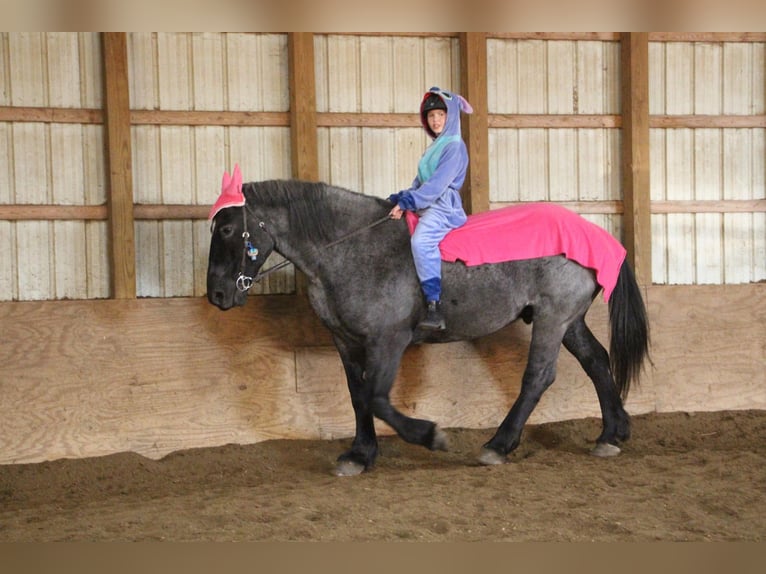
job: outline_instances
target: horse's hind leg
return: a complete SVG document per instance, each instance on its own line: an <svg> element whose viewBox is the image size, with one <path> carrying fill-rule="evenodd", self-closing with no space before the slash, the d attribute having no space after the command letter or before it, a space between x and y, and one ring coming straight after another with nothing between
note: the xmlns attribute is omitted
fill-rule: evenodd
<svg viewBox="0 0 766 574"><path fill-rule="evenodd" d="M497 430L493 438L484 445L479 461L483 464L499 464L506 461L506 455L518 446L524 426L543 393L555 380L557 359L559 354L563 333L560 326L550 324L546 326L544 320L538 318L534 321L528 361L522 379L520 393L510 411Z"/></svg>
<svg viewBox="0 0 766 574"><path fill-rule="evenodd" d="M563 342L565 347L578 361L592 381L596 390L602 414L603 430L592 453L598 456L613 456L619 454L620 450L617 444L628 439L630 435L630 417L624 409L610 369L609 357L607 351L595 337L582 317L571 324L564 337Z"/></svg>

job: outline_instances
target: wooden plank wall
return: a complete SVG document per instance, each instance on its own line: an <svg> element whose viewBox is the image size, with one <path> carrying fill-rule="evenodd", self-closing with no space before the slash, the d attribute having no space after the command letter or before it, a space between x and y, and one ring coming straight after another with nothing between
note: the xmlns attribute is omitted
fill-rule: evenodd
<svg viewBox="0 0 766 574"><path fill-rule="evenodd" d="M473 159L465 205L494 208L523 201L551 200L566 204L620 236L632 252L640 244L653 268L644 274L639 257L631 255L642 283L718 284L743 283L766 279L765 72L766 34L642 34L638 45L648 43L648 58L623 71L624 49L640 36L609 33L533 34L307 34L291 46L312 58L291 57L287 34L134 33L123 36L127 53L126 77L115 97L129 100L130 160L117 170L107 167L105 124L126 116L105 117L104 87L116 85L103 76L104 54L113 73L121 74L101 35L84 33L1 33L0 68L5 88L0 96L0 300L198 296L204 293L208 228L204 217L218 190L222 170L238 161L249 180L305 174L380 197L408 185L426 141L414 111L425 87L435 84L469 91L486 110L465 122ZM622 128L630 129L638 117L627 110L649 113L649 152L625 158ZM292 270L288 267L255 287L255 293L290 293L296 289ZM620 90L648 67L648 101L630 107L636 90ZM108 240L116 218L123 217L121 234L127 239L132 208L135 249L118 251L123 242ZM130 185L134 204L107 212L107 188L115 192ZM628 163L649 154L650 182L627 178ZM645 127L631 133L632 146L647 132ZM76 71L81 82L73 84L64 69ZM302 132L291 131L307 119Z"/></svg>
<svg viewBox="0 0 766 574"><path fill-rule="evenodd" d="M274 438L338 438L353 435L353 415L340 362L327 333L301 298L295 296L252 296L246 306L224 313L198 298L39 302L24 302L0 306L0 329L5 340L0 349L0 376L3 398L0 402L0 464L30 462L66 457L96 456L131 450L154 459L179 449L261 441ZM632 413L766 408L766 290L755 284L724 286L651 286L646 292L649 313L652 318L653 366L647 370L640 386L632 390L626 407ZM444 427L486 428L488 439L517 396L531 328L520 323L479 341L409 348L391 398L406 413L435 420ZM562 351L556 383L547 391L531 418L532 423L600 415L593 386L571 356ZM587 318L598 338L606 342L606 305L598 298ZM380 433L391 433L386 425L378 425Z"/></svg>
<svg viewBox="0 0 766 574"><path fill-rule="evenodd" d="M413 107L431 84L470 92L486 88L486 119L468 125L473 159L469 205L500 206L539 199L563 202L621 237L630 233L636 262L651 259L650 280L644 279L652 326L655 367L628 405L631 412L766 408L764 372L766 248L765 34L489 34L321 34L289 37L285 34L137 33L124 36L127 82L113 81L103 73L103 54L114 63L106 36L83 33L0 33L0 288L0 387L0 462L23 462L133 450L154 458L180 448L287 437L339 437L351 433L352 417L338 362L326 334L299 296L252 296L248 307L223 314L203 301L208 236L207 209L217 195L222 170L238 161L249 180L303 173L380 197L409 184L426 141ZM409 413L436 418L444 426L495 427L517 394L528 331L520 324L480 342L410 349L393 399ZM563 356L558 381L536 411L533 422L598 414L595 398L583 373ZM132 188L133 204L118 208L133 215L135 293L109 285L131 283L130 273L113 274L120 247L109 241L110 195L120 184ZM123 179L116 182L106 150L110 102L117 103L124 134L109 149L130 143L130 154L121 155ZM297 284L291 270L255 287L254 294L293 293ZM594 329L605 340L605 307L598 303L591 312ZM294 86L313 86L314 106L289 87L292 73ZM621 67L647 58L648 79ZM622 86L627 76L648 92L648 102ZM631 154L624 155L623 122L630 122ZM487 68L484 85L466 60ZM299 54L313 53L313 78ZM641 240L650 217L651 250ZM126 90L130 139L124 136Z"/></svg>

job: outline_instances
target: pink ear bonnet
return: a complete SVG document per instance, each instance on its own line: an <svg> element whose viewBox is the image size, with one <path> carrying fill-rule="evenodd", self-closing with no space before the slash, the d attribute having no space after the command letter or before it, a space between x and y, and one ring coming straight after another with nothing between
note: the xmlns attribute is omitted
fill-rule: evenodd
<svg viewBox="0 0 766 574"><path fill-rule="evenodd" d="M242 189L242 176L238 164L235 164L234 170L231 176L226 172L224 172L221 193L211 210L208 219L212 220L219 211L225 208L245 205L246 201Z"/></svg>

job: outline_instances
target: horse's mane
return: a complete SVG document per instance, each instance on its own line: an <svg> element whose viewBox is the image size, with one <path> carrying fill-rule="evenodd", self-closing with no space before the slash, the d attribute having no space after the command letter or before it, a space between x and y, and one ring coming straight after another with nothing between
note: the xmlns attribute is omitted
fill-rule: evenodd
<svg viewBox="0 0 766 574"><path fill-rule="evenodd" d="M364 213L380 209L383 204L383 200L320 182L309 182L297 180L271 180L245 184L243 188L247 193L248 187L256 199L257 203L266 207L281 207L286 209L288 217L288 224L292 232L298 232L311 241L317 243L327 243L337 238L339 228L343 228L344 222L358 215L365 221Z"/></svg>

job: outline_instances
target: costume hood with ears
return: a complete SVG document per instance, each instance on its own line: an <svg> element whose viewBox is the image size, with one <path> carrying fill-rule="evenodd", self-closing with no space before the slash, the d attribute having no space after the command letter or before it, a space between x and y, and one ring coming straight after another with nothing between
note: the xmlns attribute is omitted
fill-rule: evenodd
<svg viewBox="0 0 766 574"><path fill-rule="evenodd" d="M432 139L436 139L437 135L429 128L427 120L427 112L432 109L446 109L447 113L447 119L445 127L440 136L445 134L450 135L460 135L460 111L469 114L473 112L473 108L465 98L460 95L443 90L438 87L432 87L429 91L425 93L421 104L420 111L421 123L426 132ZM443 108L434 102L434 97L439 98L444 106Z"/></svg>

